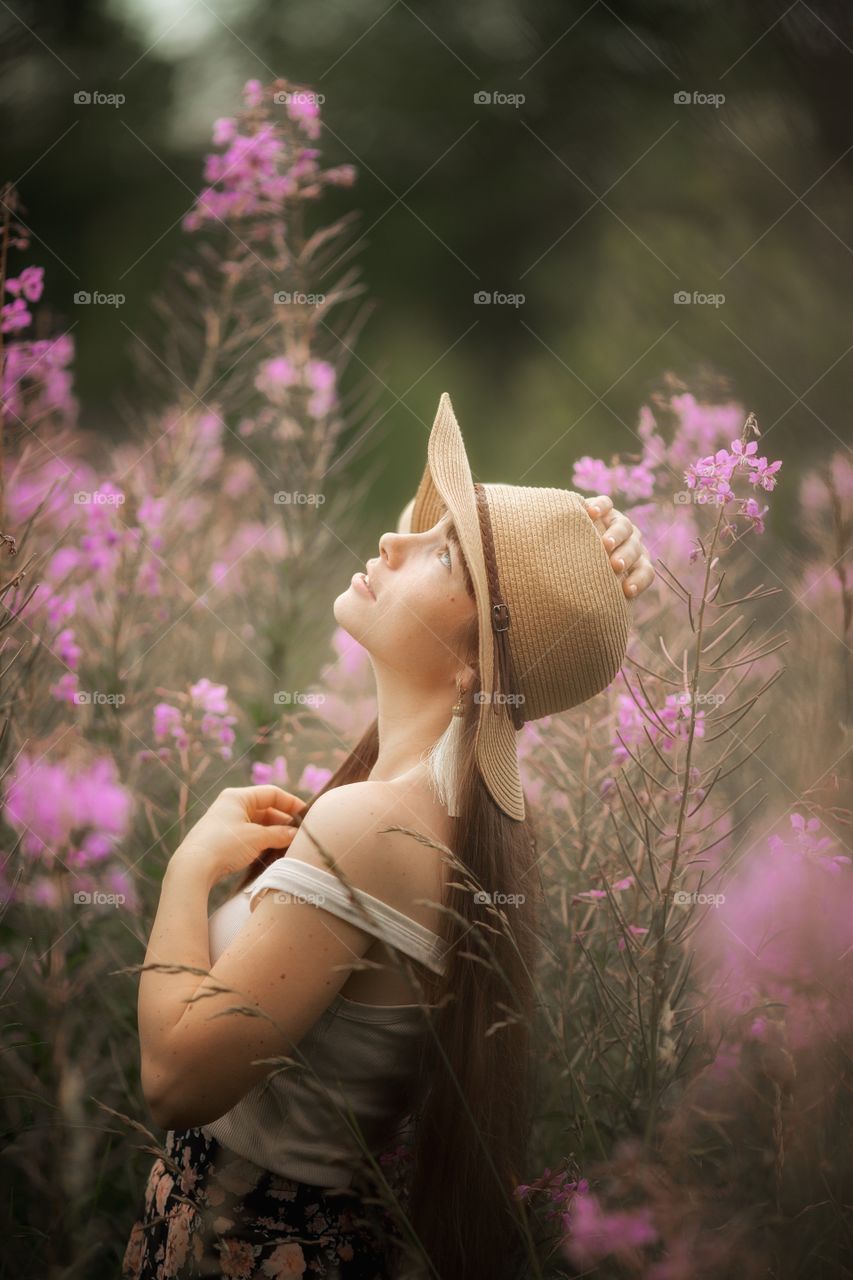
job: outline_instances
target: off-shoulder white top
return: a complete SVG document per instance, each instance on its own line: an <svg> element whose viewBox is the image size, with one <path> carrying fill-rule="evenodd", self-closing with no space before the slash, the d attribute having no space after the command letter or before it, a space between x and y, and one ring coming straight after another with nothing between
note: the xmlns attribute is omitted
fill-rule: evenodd
<svg viewBox="0 0 853 1280"><path fill-rule="evenodd" d="M322 1188L350 1186L354 1165L362 1163L362 1148L352 1129L353 1118L369 1150L377 1154L391 1141L398 1126L411 1109L413 1087L427 1029L419 1005L380 1006L356 1002L339 993L290 1055L300 1063L264 1078L219 1119L202 1127L223 1145L264 1168ZM285 854L264 870L252 883L218 908L208 919L212 965L246 921L255 901L268 889L286 891L357 925L438 974L446 965L445 945L435 933L376 897L353 887L352 892L368 917L354 903L350 892L334 874Z"/></svg>

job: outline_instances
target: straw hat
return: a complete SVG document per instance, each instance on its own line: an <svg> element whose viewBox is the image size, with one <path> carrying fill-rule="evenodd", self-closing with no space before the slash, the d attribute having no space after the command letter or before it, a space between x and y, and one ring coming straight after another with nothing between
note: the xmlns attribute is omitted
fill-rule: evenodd
<svg viewBox="0 0 853 1280"><path fill-rule="evenodd" d="M458 423L448 394L443 392L429 439L427 464L416 494L400 515L399 532L420 532L433 527L449 508L474 585L479 617L479 657L481 689L475 751L480 773L493 800L513 819L524 820L525 810L517 756L517 734L523 724L579 705L611 684L624 658L632 610L580 494L566 489L474 483Z"/></svg>

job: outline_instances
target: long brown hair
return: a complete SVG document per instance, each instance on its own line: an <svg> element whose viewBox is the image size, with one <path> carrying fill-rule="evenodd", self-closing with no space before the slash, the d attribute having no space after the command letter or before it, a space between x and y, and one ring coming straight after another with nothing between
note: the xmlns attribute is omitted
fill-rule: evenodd
<svg viewBox="0 0 853 1280"><path fill-rule="evenodd" d="M459 783L459 812L448 847L454 856L439 931L450 948L446 970L440 977L429 973L423 984L431 1028L415 1091L414 1155L410 1181L409 1222L430 1264L426 1273L438 1280L507 1280L518 1273L525 1251L532 1248L526 1210L512 1191L525 1178L532 1095L531 1033L535 1007L534 971L537 955L537 920L541 883L536 870L536 842L531 818L519 823L505 814L489 795L476 764L474 746L479 707L477 679L465 699L463 726L464 764ZM339 768L301 813L303 821L317 797L336 787L365 780L379 755L378 723L375 719ZM477 618L461 638L462 651L476 668ZM282 852L268 849L247 870L241 889ZM470 595L474 592L465 566Z"/></svg>

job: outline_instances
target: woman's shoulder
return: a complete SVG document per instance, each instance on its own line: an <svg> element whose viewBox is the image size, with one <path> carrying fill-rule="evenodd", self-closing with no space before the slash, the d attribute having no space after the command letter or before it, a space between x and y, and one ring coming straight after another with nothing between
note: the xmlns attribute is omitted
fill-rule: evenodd
<svg viewBox="0 0 853 1280"><path fill-rule="evenodd" d="M286 854L325 869L339 868L355 886L418 918L425 913L413 905L418 898L440 899L447 871L442 862L442 850L433 846L442 843L443 836L428 791L415 784L401 786L402 781L367 780L332 788L313 801Z"/></svg>

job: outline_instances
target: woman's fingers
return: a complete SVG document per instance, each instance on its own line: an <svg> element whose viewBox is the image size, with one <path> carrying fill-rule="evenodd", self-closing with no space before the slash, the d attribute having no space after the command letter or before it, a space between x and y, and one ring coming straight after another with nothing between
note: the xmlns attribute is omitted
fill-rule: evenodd
<svg viewBox="0 0 853 1280"><path fill-rule="evenodd" d="M623 580L623 591L629 598L633 598L652 583L656 575L654 568L647 555L643 554Z"/></svg>
<svg viewBox="0 0 853 1280"><path fill-rule="evenodd" d="M306 803L297 796L271 783L231 789L240 796L251 819L260 811L270 808L275 808L290 814L298 813L306 808Z"/></svg>
<svg viewBox="0 0 853 1280"><path fill-rule="evenodd" d="M621 543L610 557L614 569L618 572L623 572L632 568L640 558L643 553L642 545L638 534L634 531L625 542Z"/></svg>
<svg viewBox="0 0 853 1280"><path fill-rule="evenodd" d="M278 809L270 807L257 812L254 817L254 822L266 825L293 825L293 816Z"/></svg>
<svg viewBox="0 0 853 1280"><path fill-rule="evenodd" d="M298 829L291 825L275 824L268 826L262 824L252 823L249 828L252 834L255 846L259 851L269 847L287 847L292 841Z"/></svg>
<svg viewBox="0 0 853 1280"><path fill-rule="evenodd" d="M609 518L605 520L607 527L602 543L609 554L630 538L635 531L635 527L630 518L615 510Z"/></svg>
<svg viewBox="0 0 853 1280"><path fill-rule="evenodd" d="M656 575L639 530L630 518L614 507L612 499L605 495L598 495L584 499L586 510L602 534L602 542L615 572L623 575L622 584L624 593L630 600L651 585Z"/></svg>
<svg viewBox="0 0 853 1280"><path fill-rule="evenodd" d="M599 495L584 500L588 514L594 520L600 517L605 517L613 508L613 504L612 499L605 495Z"/></svg>

